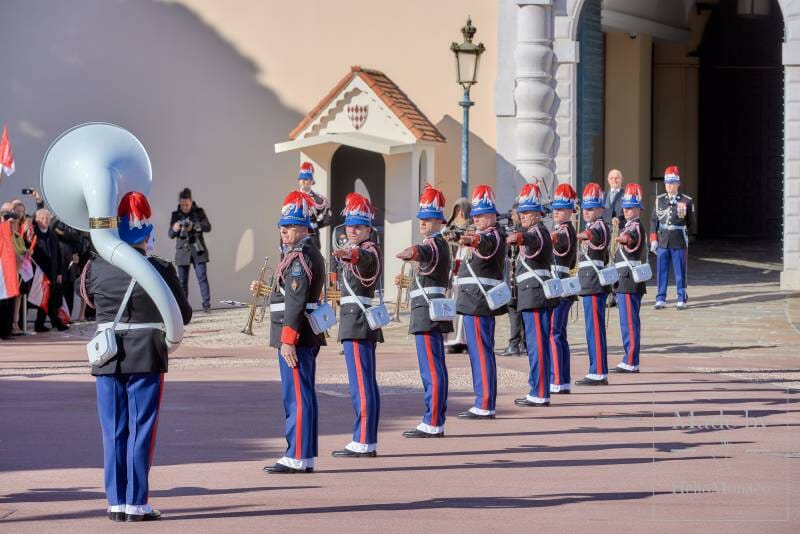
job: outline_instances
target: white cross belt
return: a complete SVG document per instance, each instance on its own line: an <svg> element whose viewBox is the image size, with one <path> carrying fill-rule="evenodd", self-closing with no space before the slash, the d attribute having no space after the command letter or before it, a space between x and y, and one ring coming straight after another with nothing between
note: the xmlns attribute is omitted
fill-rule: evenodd
<svg viewBox="0 0 800 534"><path fill-rule="evenodd" d="M346 304L356 304L358 299L363 305L371 306L373 301L372 297L360 296L356 297L348 295L348 296L341 297L340 302L341 305Z"/></svg>
<svg viewBox="0 0 800 534"><path fill-rule="evenodd" d="M604 267L605 263L601 260L596 260L588 261L590 260L579 261L579 267L592 267L593 264L598 267Z"/></svg>
<svg viewBox="0 0 800 534"><path fill-rule="evenodd" d="M285 302L283 303L278 303L270 304L269 307L270 312L285 311ZM307 303L305 306L306 309L312 310L318 308L320 304L314 303Z"/></svg>
<svg viewBox="0 0 800 534"><path fill-rule="evenodd" d="M476 278L470 277L465 278L460 278L456 279L456 285L477 285L478 281L482 285L491 286L493 287L499 285L504 282L502 280L498 280L480 277Z"/></svg>
<svg viewBox="0 0 800 534"><path fill-rule="evenodd" d="M534 275L538 275L540 277L551 277L551 272L548 270L542 269L538 269L531 272L526 272L516 277L516 282L522 282L529 279L534 277Z"/></svg>
<svg viewBox="0 0 800 534"><path fill-rule="evenodd" d="M165 327L163 323L118 323L114 330L117 331L122 331L142 329L159 329L163 330ZM97 329L98 331L111 328L113 326L113 322L105 322L97 325Z"/></svg>
<svg viewBox="0 0 800 534"><path fill-rule="evenodd" d="M438 296L446 294L446 288L442 287L434 286L425 287L425 293L429 298ZM423 289L414 289L409 292L409 298L423 297Z"/></svg>

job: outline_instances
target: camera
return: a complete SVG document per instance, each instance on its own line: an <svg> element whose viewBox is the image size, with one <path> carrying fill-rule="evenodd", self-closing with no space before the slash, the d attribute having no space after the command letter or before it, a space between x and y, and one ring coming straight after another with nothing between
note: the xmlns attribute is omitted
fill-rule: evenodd
<svg viewBox="0 0 800 534"><path fill-rule="evenodd" d="M179 237L182 239L187 239L188 237L189 232L188 227L190 223L190 219L185 218L180 221L181 228L179 232Z"/></svg>
<svg viewBox="0 0 800 534"><path fill-rule="evenodd" d="M24 188L21 190L21 194L26 195L31 195L33 194L35 190L31 188Z"/></svg>

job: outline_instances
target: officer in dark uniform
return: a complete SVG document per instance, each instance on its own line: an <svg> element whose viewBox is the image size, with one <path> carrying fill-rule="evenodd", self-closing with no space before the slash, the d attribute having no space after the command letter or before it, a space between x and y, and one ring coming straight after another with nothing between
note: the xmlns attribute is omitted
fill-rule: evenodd
<svg viewBox="0 0 800 534"><path fill-rule="evenodd" d="M497 374L494 350L495 316L506 313L508 307L504 306L491 310L483 291L488 291L504 282L506 258L506 236L502 228L498 227L494 192L490 186L478 185L473 192L471 213L476 231L465 234L460 241L461 245L470 249L462 262L457 279L459 290L457 301L457 312L462 315L471 367L475 399L474 404L468 411L457 414L461 419L494 419L497 390ZM469 270L468 265L473 269L474 275Z"/></svg>
<svg viewBox="0 0 800 534"><path fill-rule="evenodd" d="M624 352L622 361L610 372L622 372L639 373L640 339L641 337L640 308L642 296L646 293L646 282L638 283L634 281L631 269L647 261L646 230L641 226L640 215L643 208L641 187L637 184L627 184L623 198L622 207L626 222L617 239L619 243L615 258L615 264L620 276L617 290L620 325Z"/></svg>
<svg viewBox="0 0 800 534"><path fill-rule="evenodd" d="M307 315L318 307L325 278L324 258L309 236L310 219L313 208L313 198L295 190L285 198L279 221L281 240L282 258L275 270L275 288L270 294L270 346L277 349L285 414L284 430L287 443L285 455L273 465L264 468L265 472L273 474L308 473L313 472L315 459L318 455L318 405L315 389L316 359L321 346L325 344L324 334L313 334ZM251 286L252 291L263 291L256 280Z"/></svg>
<svg viewBox="0 0 800 534"><path fill-rule="evenodd" d="M582 298L589 360L589 372L584 379L576 381L576 385L607 385L607 345L605 325L605 314L608 289L600 284L598 270L604 268L608 262L611 231L607 223L602 219L603 207L603 197L601 187L595 183L588 183L584 190L582 197L582 212L587 228L577 236L580 241L586 242L587 251L580 262L578 275L581 285L581 290L579 294Z"/></svg>
<svg viewBox="0 0 800 534"><path fill-rule="evenodd" d="M442 235L441 230L444 220L444 211L445 198L441 191L427 185L420 199L418 215L420 232L424 237L422 244L407 248L395 256L401 260L418 262L409 295L411 308L409 332L415 335L417 354L424 391L426 408L422 421L416 428L403 433L404 437L416 438L443 437L448 391L448 383L443 334L454 331L452 321L431 321L429 313L429 300L439 298L444 298L449 284L451 261L449 245Z"/></svg>
<svg viewBox="0 0 800 534"><path fill-rule="evenodd" d="M374 210L368 199L357 193L350 193L346 198L344 212L348 247L335 250L333 254L339 261L339 279L341 284L340 315L338 336L343 346L355 419L352 441L341 450L332 451L333 457L375 457L377 446L380 400L376 374L376 346L383 338L381 329L371 330L362 307L368 308L372 305L382 272L379 248L369 238L373 228ZM353 294L347 289L348 285Z"/></svg>
<svg viewBox="0 0 800 534"><path fill-rule="evenodd" d="M576 192L570 184L565 183L559 185L556 189L552 203L554 227L551 237L553 245L553 259L552 272L561 279L570 277L572 269L576 268L577 248L577 240L576 231L571 221L572 216L576 210ZM553 308L550 320L551 373L550 380L550 393L570 394L571 385L570 358L570 350L567 335L567 330L570 310L577 298L575 295L558 299L557 306Z"/></svg>
<svg viewBox="0 0 800 534"><path fill-rule="evenodd" d="M167 345L160 312L145 290L136 284L116 329L117 355L103 365L92 367L91 374L96 377L97 403L103 438L105 489L109 505L108 514L113 521L146 521L159 519L161 514L148 503L148 475L152 462L164 377L168 367ZM129 275L98 256L91 259L84 273L82 293L90 306L95 307L98 327L111 327L131 280ZM149 222L151 210L145 195L132 191L123 197L118 208L118 229L120 238L146 256L146 242L154 228ZM148 260L169 286L179 306L184 324L188 324L192 316L192 310L184 295L174 268L168 261L150 255Z"/></svg>
<svg viewBox="0 0 800 534"><path fill-rule="evenodd" d="M665 170L664 181L666 192L656 198L655 208L651 217L651 251L657 254L657 280L658 290L655 309L665 308L670 266L674 269L677 294L677 310L683 310L687 307L686 272L688 256L688 236L694 225L695 216L692 198L679 192L680 179L678 166L670 166Z"/></svg>
<svg viewBox="0 0 800 534"><path fill-rule="evenodd" d="M327 198L312 189L315 184L314 175L314 165L310 162L305 162L301 164L298 179L299 191L307 194L313 199L314 203L312 207L310 233L313 242L317 248L321 248L320 230L323 228L332 224L333 220L329 202Z"/></svg>
<svg viewBox="0 0 800 534"><path fill-rule="evenodd" d="M517 284L517 309L521 312L525 335L530 369L529 381L530 391L526 397L514 400L517 406L534 407L548 406L550 402L550 389L551 359L549 338L551 310L555 304L554 300L547 299L544 293L543 282L552 278L551 267L553 259L551 238L542 221L544 209L541 203L541 194L537 184L526 184L522 189L517 199L521 225L524 230L510 234L507 240L508 244L520 248L515 267L515 276Z"/></svg>

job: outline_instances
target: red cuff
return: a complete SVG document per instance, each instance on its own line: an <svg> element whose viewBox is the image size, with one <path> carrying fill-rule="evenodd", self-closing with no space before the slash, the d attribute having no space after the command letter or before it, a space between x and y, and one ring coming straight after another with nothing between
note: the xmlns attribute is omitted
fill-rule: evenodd
<svg viewBox="0 0 800 534"><path fill-rule="evenodd" d="M514 243L518 246L522 246L523 244L523 234L520 232L516 232L516 243Z"/></svg>
<svg viewBox="0 0 800 534"><path fill-rule="evenodd" d="M558 242L558 233L556 232L552 232L550 235L552 243L555 244L559 243Z"/></svg>
<svg viewBox="0 0 800 534"><path fill-rule="evenodd" d="M292 345L296 345L300 337L300 333L295 330L292 327L284 325L281 331L281 342L287 344Z"/></svg>
<svg viewBox="0 0 800 534"><path fill-rule="evenodd" d="M582 239L589 239L590 237L588 231L584 231L578 234L577 233L577 238Z"/></svg>
<svg viewBox="0 0 800 534"><path fill-rule="evenodd" d="M480 243L481 239L479 235L471 235L473 236L468 236L470 240L470 244L468 246L472 247L476 247L480 245Z"/></svg>
<svg viewBox="0 0 800 534"><path fill-rule="evenodd" d="M657 241L657 234L654 232L653 231L650 235L650 241Z"/></svg>
<svg viewBox="0 0 800 534"><path fill-rule="evenodd" d="M624 233L619 236L619 243L623 244L627 244L626 245L630 243L632 239L630 235L626 233Z"/></svg>
<svg viewBox="0 0 800 534"><path fill-rule="evenodd" d="M351 249L350 250L350 256L348 260L351 264L357 264L360 258L361 250L359 247L355 247Z"/></svg>

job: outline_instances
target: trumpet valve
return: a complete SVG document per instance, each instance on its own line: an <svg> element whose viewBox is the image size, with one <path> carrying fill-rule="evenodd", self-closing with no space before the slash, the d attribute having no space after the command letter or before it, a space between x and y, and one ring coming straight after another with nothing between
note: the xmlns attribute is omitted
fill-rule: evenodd
<svg viewBox="0 0 800 534"><path fill-rule="evenodd" d="M406 289L410 287L411 285L412 280L410 276L398 276L396 280L396 286L399 288Z"/></svg>

